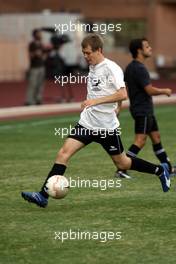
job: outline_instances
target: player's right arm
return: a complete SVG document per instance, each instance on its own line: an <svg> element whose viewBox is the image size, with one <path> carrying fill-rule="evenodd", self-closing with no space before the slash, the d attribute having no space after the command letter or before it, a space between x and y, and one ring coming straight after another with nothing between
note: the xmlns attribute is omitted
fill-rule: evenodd
<svg viewBox="0 0 176 264"><path fill-rule="evenodd" d="M120 112L122 108L122 101L123 100L117 102L117 108L115 110L116 115L119 116Z"/></svg>
<svg viewBox="0 0 176 264"><path fill-rule="evenodd" d="M115 103L120 101L128 99L127 98L127 92L125 87L121 87L121 88L111 95L106 96L93 99L88 99L82 102L81 107L83 110L86 107L88 107L101 104L111 103Z"/></svg>

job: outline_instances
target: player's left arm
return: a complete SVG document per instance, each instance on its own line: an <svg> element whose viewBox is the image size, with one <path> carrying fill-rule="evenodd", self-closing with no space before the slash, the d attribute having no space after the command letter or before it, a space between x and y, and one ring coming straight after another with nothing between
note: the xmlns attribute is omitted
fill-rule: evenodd
<svg viewBox="0 0 176 264"><path fill-rule="evenodd" d="M149 74L145 67L139 67L137 77L138 83L145 91L148 95L152 96L165 95L169 97L170 95L171 97L172 90L169 88L158 88L153 86L151 82Z"/></svg>
<svg viewBox="0 0 176 264"><path fill-rule="evenodd" d="M88 107L101 104L109 103L113 103L125 100L127 99L127 92L125 87L121 87L121 88L111 95L98 98L94 99L90 99L83 101L83 104L82 102L81 106L83 110L85 107Z"/></svg>
<svg viewBox="0 0 176 264"><path fill-rule="evenodd" d="M172 90L169 88L159 88L155 87L151 84L148 85L144 87L144 88L148 95L149 94L151 96L164 95L169 96L167 97L171 96Z"/></svg>

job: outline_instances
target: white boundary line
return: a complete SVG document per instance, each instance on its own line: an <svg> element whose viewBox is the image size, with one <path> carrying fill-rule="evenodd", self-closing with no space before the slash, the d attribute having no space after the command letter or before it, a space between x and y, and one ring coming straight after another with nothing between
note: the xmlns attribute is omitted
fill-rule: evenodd
<svg viewBox="0 0 176 264"><path fill-rule="evenodd" d="M79 111L80 111L81 107L81 103L69 103L65 104L48 104L37 106L21 106L6 108L0 108L0 118L11 117L16 117L29 115L40 114L45 114L56 113L56 112L60 113L68 111L74 111L72 110Z"/></svg>
<svg viewBox="0 0 176 264"><path fill-rule="evenodd" d="M30 122L21 121L19 121L24 123L16 123L8 125L0 125L0 131L5 130L11 129L14 128L20 129L22 128L29 127L33 126L32 127L43 125L52 124L56 123L59 124L75 121L76 121L75 117L59 117L58 119L54 118L53 119L41 120L31 121L33 122L29 121Z"/></svg>
<svg viewBox="0 0 176 264"><path fill-rule="evenodd" d="M58 117L52 118L50 117L49 119L39 120L33 121L33 119L26 122L25 120L16 120L20 123L16 123L16 122L9 125L2 124L2 126L0 123L0 131L4 131L14 129L19 129L27 127L33 127L50 124L57 124L57 125L69 122L75 122L75 123L79 120L79 116L78 118L75 118L75 116L67 116L63 115L65 116L60 116L57 118ZM130 117L130 113L127 111L128 112L123 112L123 110L120 114L120 119L118 120L121 120L121 118L128 117ZM160 108L157 111L160 113L165 112L163 113L170 112L170 109Z"/></svg>
<svg viewBox="0 0 176 264"><path fill-rule="evenodd" d="M21 106L6 108L0 108L0 120L11 119L20 117L40 115L59 114L67 112L81 112L81 103L79 102L77 103L56 104L49 104L37 106ZM176 94L175 94L170 97L163 96L159 96L153 97L153 101L155 105L160 104L176 104ZM127 108L129 106L129 102L127 99L123 104L123 108Z"/></svg>

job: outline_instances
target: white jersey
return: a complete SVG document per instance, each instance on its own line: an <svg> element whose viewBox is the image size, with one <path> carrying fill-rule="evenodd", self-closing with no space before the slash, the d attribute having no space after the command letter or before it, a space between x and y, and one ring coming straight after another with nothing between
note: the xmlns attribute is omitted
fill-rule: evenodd
<svg viewBox="0 0 176 264"><path fill-rule="evenodd" d="M102 62L96 65L89 65L89 71L87 85L87 99L93 99L111 95L113 94L122 87L125 87L123 71L116 63L110 60L105 58ZM117 106L117 103L104 103L106 104L101 104L85 108L81 113L79 124L83 126L88 129L94 130L103 129L108 129L112 130L117 128L120 125L116 115L115 110Z"/></svg>

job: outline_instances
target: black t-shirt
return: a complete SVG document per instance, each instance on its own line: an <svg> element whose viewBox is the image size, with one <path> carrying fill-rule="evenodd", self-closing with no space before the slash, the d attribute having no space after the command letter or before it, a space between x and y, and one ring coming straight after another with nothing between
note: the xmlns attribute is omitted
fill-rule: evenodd
<svg viewBox="0 0 176 264"><path fill-rule="evenodd" d="M45 60L46 71L46 75L47 79L52 79L56 76L63 76L67 75L66 70L66 66L65 62L58 52L58 51L53 50L47 57L46 62Z"/></svg>
<svg viewBox="0 0 176 264"><path fill-rule="evenodd" d="M40 51L42 55L34 55L34 56L30 58L30 65L32 68L36 68L44 66L44 60L42 56L43 56L43 52L44 52L42 44L40 42L32 41L29 45L29 52L32 52L30 53L37 51L38 49L39 53Z"/></svg>
<svg viewBox="0 0 176 264"><path fill-rule="evenodd" d="M130 103L130 110L133 116L153 115L153 107L152 96L148 95L144 88L146 86L150 84L151 82L149 74L145 66L141 63L135 60L133 60L127 67L125 71L124 78L125 81L127 86Z"/></svg>

